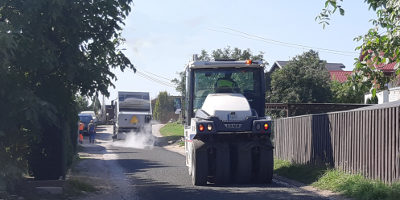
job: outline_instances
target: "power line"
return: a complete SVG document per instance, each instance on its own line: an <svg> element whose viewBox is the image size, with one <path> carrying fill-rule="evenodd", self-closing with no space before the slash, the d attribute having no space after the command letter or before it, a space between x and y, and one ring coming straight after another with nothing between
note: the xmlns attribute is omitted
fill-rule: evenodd
<svg viewBox="0 0 400 200"><path fill-rule="evenodd" d="M220 28L229 30L240 33L246 35L250 36L252 37L248 37L241 35L233 34L228 32L216 30L208 28L206 28L206 30L223 33L235 36L241 37L252 40L260 41L271 44L285 46L291 48L304 49L302 48L313 49L317 49L322 51L326 51L328 53L345 56L354 57L351 55L347 55L350 54L359 54L355 52L352 52L340 51L328 49L316 47L312 47L303 45L296 44L283 42L275 40L265 38L254 35L249 34L241 31L239 31L229 28L220 27Z"/></svg>
<svg viewBox="0 0 400 200"><path fill-rule="evenodd" d="M137 74L148 78L152 80L156 81L162 84L167 85L173 86L173 84L171 83L166 82L150 76L146 74L139 72L137 72Z"/></svg>
<svg viewBox="0 0 400 200"><path fill-rule="evenodd" d="M350 54L357 54L359 53L353 52L343 51L327 49L326 48L312 47L298 44L292 43L283 42L276 40L269 39L254 35L250 34L240 31L230 28L220 27L220 28L229 30L243 34L258 38L265 40L267 40L275 42L284 44L297 46L301 47L314 49L318 49L326 51L330 51L334 52Z"/></svg>
<svg viewBox="0 0 400 200"><path fill-rule="evenodd" d="M166 86L170 87L175 88L176 86L170 83L165 82L160 80L153 77L151 77L147 75L137 71L136 73L132 71L129 68L128 71L141 77L156 83Z"/></svg>
<svg viewBox="0 0 400 200"><path fill-rule="evenodd" d="M145 78L149 80L157 83L163 85L171 87L175 87L171 84L169 84L165 82L163 82L157 79L147 76L143 74L137 73L137 75L143 78Z"/></svg>
<svg viewBox="0 0 400 200"><path fill-rule="evenodd" d="M272 44L276 44L274 43L265 41L257 39L256 39L249 37L244 36L230 33L228 32L215 30L207 28L205 29L207 30L217 32L224 33L229 35L241 37L253 40L262 41L266 43ZM294 47L287 45L281 45L284 46L292 48L300 48L298 47Z"/></svg>
<svg viewBox="0 0 400 200"><path fill-rule="evenodd" d="M162 85L170 87L175 88L175 86L169 85L158 81L154 79L152 79L148 77L144 76L140 74L135 74L138 75L140 77L144 78L148 80L159 84Z"/></svg>
<svg viewBox="0 0 400 200"><path fill-rule="evenodd" d="M166 78L152 73L145 70L139 68L135 66L136 68L148 73L160 78L170 81L172 80L167 78Z"/></svg>

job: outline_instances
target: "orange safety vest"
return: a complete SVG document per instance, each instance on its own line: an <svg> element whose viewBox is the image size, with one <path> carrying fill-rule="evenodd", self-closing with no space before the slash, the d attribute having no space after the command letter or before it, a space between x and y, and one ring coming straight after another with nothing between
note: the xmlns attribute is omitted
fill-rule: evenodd
<svg viewBox="0 0 400 200"><path fill-rule="evenodd" d="M85 127L84 123L79 123L79 130L84 130Z"/></svg>

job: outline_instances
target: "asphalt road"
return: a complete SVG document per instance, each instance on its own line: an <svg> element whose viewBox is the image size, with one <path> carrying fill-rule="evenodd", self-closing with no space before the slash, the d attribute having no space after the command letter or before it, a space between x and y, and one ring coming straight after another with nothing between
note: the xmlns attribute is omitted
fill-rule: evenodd
<svg viewBox="0 0 400 200"><path fill-rule="evenodd" d="M212 185L204 186L193 186L191 182L191 178L188 174L188 170L185 164L185 158L180 154L175 152L169 151L162 147L166 143L160 138L156 138L154 147L148 146L144 147L130 142L112 141L111 136L111 126L102 126L98 128L97 140L102 142L91 144L85 148L89 151L98 151L103 154L105 164L113 174L114 180L120 184L113 191L119 193L120 199L135 199L148 200L171 199L177 200L182 199L201 200L210 199L227 200L244 199L248 200L267 199L293 199L295 200L306 199L316 200L328 198L319 196L314 193L295 187L289 187L277 183L267 184L241 185L234 184L223 186L216 186ZM141 147L132 149L131 145Z"/></svg>

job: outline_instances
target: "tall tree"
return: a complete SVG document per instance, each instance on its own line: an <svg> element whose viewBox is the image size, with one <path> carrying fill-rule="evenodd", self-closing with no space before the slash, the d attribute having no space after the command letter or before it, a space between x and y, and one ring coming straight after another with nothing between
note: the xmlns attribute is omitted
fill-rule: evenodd
<svg viewBox="0 0 400 200"><path fill-rule="evenodd" d="M160 92L157 98L157 100L153 111L153 115L154 119L164 123L169 122L167 121L171 119L171 114L173 111L173 101L166 91L162 91L164 92Z"/></svg>
<svg viewBox="0 0 400 200"><path fill-rule="evenodd" d="M77 104L74 95L78 93L82 96L91 96L98 93L109 95L107 88L113 85L111 81L117 79L109 68L134 68L127 57L116 48L125 41L121 37L121 32L124 20L130 11L131 0L62 0L58 1L46 0L12 1L0 0L0 45L2 49L0 53L0 114L0 148L0 170L12 166L18 166L24 171L27 158L31 174L38 178L55 179L64 174L66 164L70 164L76 145Z"/></svg>
<svg viewBox="0 0 400 200"><path fill-rule="evenodd" d="M267 102L276 103L325 103L330 102L332 97L329 85L330 78L329 73L325 66L327 62L320 60L317 52L312 50L296 56L291 60L281 69L272 74L271 88L272 90L271 94L267 95Z"/></svg>

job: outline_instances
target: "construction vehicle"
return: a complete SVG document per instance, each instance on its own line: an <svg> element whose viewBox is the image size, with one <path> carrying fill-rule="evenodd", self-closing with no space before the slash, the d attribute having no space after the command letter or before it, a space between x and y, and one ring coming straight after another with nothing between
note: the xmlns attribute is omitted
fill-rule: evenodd
<svg viewBox="0 0 400 200"><path fill-rule="evenodd" d="M151 132L151 127L152 111L149 92L136 92L122 91L118 91L118 98L111 101L112 106L114 109L114 134L116 139L126 139L127 134L131 133L147 131L145 132Z"/></svg>
<svg viewBox="0 0 400 200"><path fill-rule="evenodd" d="M194 185L205 185L209 183L219 184L238 183L271 183L273 172L273 146L270 140L272 121L265 116L265 83L264 72L265 66L263 62L250 60L242 61L229 60L197 61L197 55L193 55L193 60L185 66L186 78L186 93L181 106L178 100L175 105L183 110L186 163ZM216 82L228 74L231 75L232 80L236 83L234 88L216 84Z"/></svg>

